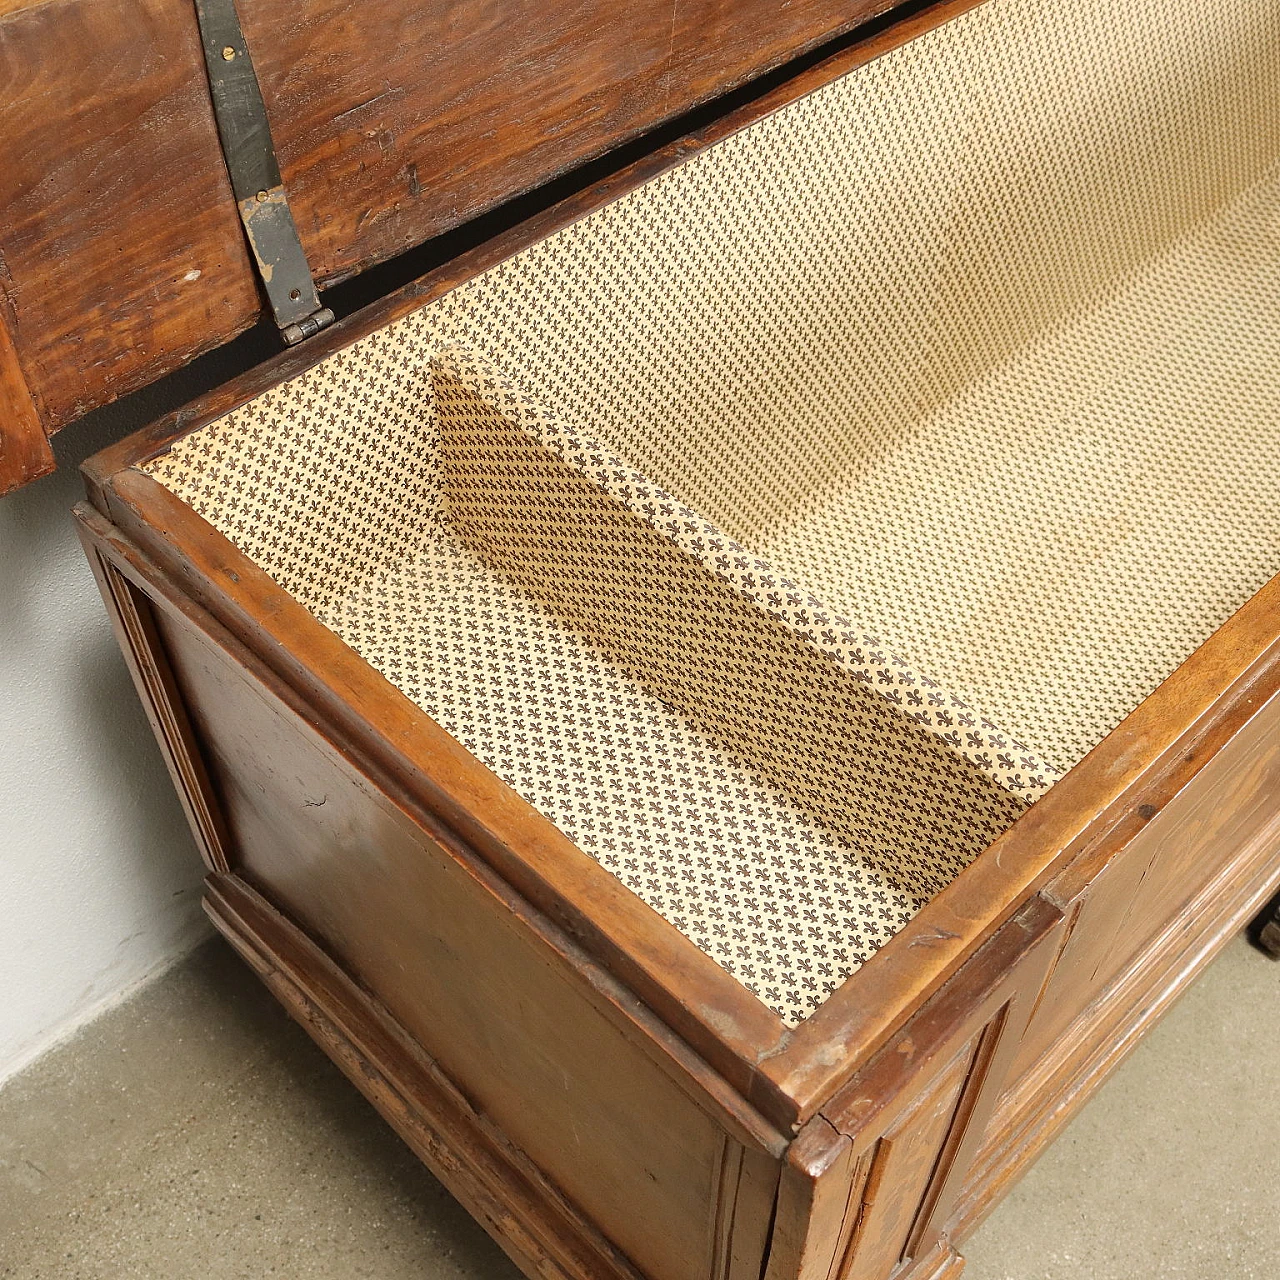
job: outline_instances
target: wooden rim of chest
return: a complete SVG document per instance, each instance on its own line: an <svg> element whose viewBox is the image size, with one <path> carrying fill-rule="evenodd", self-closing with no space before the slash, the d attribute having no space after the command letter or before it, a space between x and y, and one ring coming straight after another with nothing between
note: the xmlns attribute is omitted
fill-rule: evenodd
<svg viewBox="0 0 1280 1280"><path fill-rule="evenodd" d="M339 323L307 345L287 352L91 460L84 469L94 505L195 602L270 668L270 674L342 736L341 748L368 762L415 811L482 853L500 875L633 990L770 1123L787 1130L805 1121L843 1086L854 1071L1004 923L1037 896L1064 907L1077 885L1165 807L1280 685L1274 620L1280 587L1271 583L1178 669L1165 683L805 1022L791 1031L725 973L570 843L550 841L543 823L531 828L508 793L392 687L187 506L136 467L188 433L442 294L772 111L973 6L972 0L947 0L844 50L734 112L523 222Z"/></svg>

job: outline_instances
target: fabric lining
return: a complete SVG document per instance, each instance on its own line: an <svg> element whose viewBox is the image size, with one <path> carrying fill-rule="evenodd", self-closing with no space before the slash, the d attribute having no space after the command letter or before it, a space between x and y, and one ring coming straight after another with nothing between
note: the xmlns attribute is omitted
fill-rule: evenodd
<svg viewBox="0 0 1280 1280"><path fill-rule="evenodd" d="M1280 8L1252 0L992 1L779 111L180 441L149 468L575 841L795 1026L1280 568Z"/></svg>

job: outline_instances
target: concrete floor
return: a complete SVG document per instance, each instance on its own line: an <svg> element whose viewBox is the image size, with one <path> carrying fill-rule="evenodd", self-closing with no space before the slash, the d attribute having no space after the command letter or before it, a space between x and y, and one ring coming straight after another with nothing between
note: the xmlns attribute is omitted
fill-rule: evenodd
<svg viewBox="0 0 1280 1280"><path fill-rule="evenodd" d="M515 1270L221 943L210 943L174 971L0 1090L0 1276L30 1280L320 1278L324 1280L517 1280ZM1280 1264L1280 969L1237 940L1068 1129L965 1248L968 1280L1144 1280L1148 1277L1233 1280L1276 1275Z"/></svg>

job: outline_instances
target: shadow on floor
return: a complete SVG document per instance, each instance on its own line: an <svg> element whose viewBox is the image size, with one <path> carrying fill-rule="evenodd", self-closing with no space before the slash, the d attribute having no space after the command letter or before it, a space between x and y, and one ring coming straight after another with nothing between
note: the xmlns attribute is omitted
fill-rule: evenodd
<svg viewBox="0 0 1280 1280"><path fill-rule="evenodd" d="M514 1268L222 943L215 941L0 1091L0 1276L52 1280L316 1278L320 1280L517 1280ZM1066 1131L963 1250L971 1260L965 1280L1245 1279L1273 1275L1280 1266L1280 1143L1280 968L1237 940Z"/></svg>
<svg viewBox="0 0 1280 1280"><path fill-rule="evenodd" d="M65 1280L291 1278L399 1280L516 1280L517 1271L225 945L216 939L141 994L21 1075L0 1093L0 1276Z"/></svg>

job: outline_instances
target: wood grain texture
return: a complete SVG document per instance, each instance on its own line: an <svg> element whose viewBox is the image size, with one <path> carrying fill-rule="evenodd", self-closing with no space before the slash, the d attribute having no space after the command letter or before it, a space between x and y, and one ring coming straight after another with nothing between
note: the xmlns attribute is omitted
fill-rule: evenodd
<svg viewBox="0 0 1280 1280"><path fill-rule="evenodd" d="M175 591L174 584L117 535L95 538L93 548L149 605L154 622L142 644L147 666L169 670L187 729L199 744L228 841L233 874L268 894L363 989L380 991L379 1002L501 1133L649 1277L745 1279L759 1275L785 1140L613 978L463 848L437 841L310 723L310 717L221 629ZM176 721L157 721L157 731L168 741Z"/></svg>
<svg viewBox="0 0 1280 1280"><path fill-rule="evenodd" d="M1274 700L1280 680L1280 635L1273 582L1123 725L1114 756L1103 745L1048 798L1084 779L1075 810L1050 816L1079 833L1061 846L1031 846L1032 867L995 845L956 881L955 892L973 881L969 938L989 936L985 945L962 948L960 965L934 967L955 933L925 909L908 985L898 991L859 972L840 995L856 995L890 1035L849 1050L842 1040L813 1043L800 1082L839 1079L792 1145L782 1179L769 1263L776 1278L836 1274L855 1265L859 1224L894 1211L862 1229L865 1255L884 1265L900 1250L899 1276L954 1273L961 1263L951 1245L1145 1027L1226 933L1275 888L1280 810ZM411 822L396 839L422 840L416 830L466 858L456 839L420 801L427 778L458 790L436 810L473 808L470 831L493 826L483 795L485 773L463 757L421 750L430 724L385 693L363 664L200 520L141 472L107 473L98 463L97 499L148 548L132 547L140 586L217 640L231 666L211 685L207 660L183 668L205 667L201 692L183 698L229 719L220 732L200 718L195 733L215 754L220 795L238 794L262 832L254 848L286 847L307 807L290 790L297 784L315 801L326 789L323 779L274 777L278 760L296 761L230 692L252 674L313 733L374 749L381 737L395 744L376 773ZM558 899L578 963L591 969L604 956L616 978L594 980L599 999L620 1010L642 986L662 1020L698 1027L745 1099L759 1096L751 1065L763 1071L794 1048L804 1030L770 1044L771 1027L710 1027L707 975L662 960L668 926L635 916L626 894L610 897L602 884L555 877L583 871L512 828L513 840L470 864L498 896L513 879ZM1077 962L1069 944L1085 924L1076 903L1107 885L1106 938L1132 940L1113 953L1126 972L1037 1052L1044 1067L1020 1080L998 1099L1011 1056L1051 1024L1039 1021L1027 1037L1011 1013L1045 1019L1088 987L1093 970ZM739 1209L725 1209L743 1167L733 1146L706 1141L700 1166L704 1213L677 1251L697 1253L716 1274L734 1274L756 1247L725 1245L725 1221L760 1224L766 1178L752 1177ZM1128 913L1129 865L1155 877L1158 920ZM652 1029L633 1044L649 1061L684 1050L632 1002L632 1015ZM400 901L425 900L401 882L391 902L367 910L404 939L416 913L395 924ZM332 908L367 891L327 871L310 877ZM324 820L357 830L374 821L375 807L358 799ZM1038 880L1039 927L1017 914L984 936L982 923L1026 907L1027 880ZM398 990L396 973L344 957L380 995ZM1041 979L1053 957L1028 965L1032 938L1054 936L1053 995ZM691 1063L683 1069L730 1113L737 1103ZM507 910L514 927L545 931L538 912ZM964 1080L954 1095L937 1082L962 1059ZM774 1099L784 1117L801 1115L808 1096ZM380 807L374 852L394 844ZM1010 974L1022 976L1016 1005L1002 997ZM313 926L334 936L355 929L315 917ZM899 1124L910 1113L927 1126L923 1137ZM546 1090L531 1085L523 1105L540 1105ZM165 631L161 644L171 654L185 643ZM430 1044L435 1017L413 1027ZM307 849L296 847L289 863L305 866ZM532 967L509 959L503 972Z"/></svg>
<svg viewBox="0 0 1280 1280"><path fill-rule="evenodd" d="M14 339L49 430L164 373L230 338L253 322L261 308L211 114L192 5L180 0L47 0L0 15L0 131L5 156L0 168L0 280L14 319Z"/></svg>
<svg viewBox="0 0 1280 1280"><path fill-rule="evenodd" d="M770 1010L478 762L398 690L313 617L205 521L146 474L128 470L98 492L121 530L164 570L191 601L216 619L250 653L263 655L274 679L307 707L307 715L382 775L427 826L465 843L635 991L780 1130L795 1119L792 1101L760 1085L758 1061L786 1040L786 1028Z"/></svg>
<svg viewBox="0 0 1280 1280"><path fill-rule="evenodd" d="M1043 891L1068 915L1072 932L1046 992L1045 1003L1028 1029L1015 1071L1035 1071L1075 1023L1143 958L1157 948L1171 921L1198 920L1209 886L1219 883L1244 858L1280 847L1280 655L1273 655L1242 688L1232 691L1220 705L1214 722L1184 748L1185 764L1208 761L1181 789L1172 789L1167 778L1130 812L1108 839L1063 870Z"/></svg>
<svg viewBox="0 0 1280 1280"><path fill-rule="evenodd" d="M494 5L483 0L417 5L401 0L309 0L303 5L247 0L242 6L244 29L258 67L288 190L312 268L325 281L339 280L596 156L892 6L895 0L801 0L783 7L754 0L684 0L659 4L628 0L581 0L555 5Z"/></svg>
<svg viewBox="0 0 1280 1280"><path fill-rule="evenodd" d="M725 1132L686 1071L673 1081L669 1053L662 1062L639 1042L645 1033L615 1019L574 971L585 960L537 936L527 905L426 836L266 691L247 684L241 669L176 622L161 618L161 633L206 748L235 845L237 871L323 946L343 970L378 998L451 1079L463 1082L467 1095L585 1214L601 1225L644 1275L682 1280L711 1276L726 1250L715 1225L718 1197L738 1183L722 1184Z"/></svg>
<svg viewBox="0 0 1280 1280"><path fill-rule="evenodd" d="M804 1101L799 1111L840 1085L843 1074L888 1037L912 1008L938 989L975 945L1060 872L1087 880L1093 869L1114 859L1149 819L1186 788L1259 710L1280 661L1280 579L1273 579L1194 653L1078 765L963 872L810 1018L760 1067L783 1093ZM1276 803L1277 797L1258 784L1251 792L1237 792L1232 803L1248 808ZM1227 859L1233 850L1220 849L1214 858Z"/></svg>
<svg viewBox="0 0 1280 1280"><path fill-rule="evenodd" d="M324 286L342 280L579 166L891 8L895 0L802 0L781 7L758 0L682 0L659 6L635 0L577 0L571 5L410 4L405 0L242 0L240 14L259 74L289 197L313 272ZM14 316L13 334L33 396L28 402L47 432L225 342L254 322L262 308L217 139L190 0L43 0L0 8L0 138L0 284Z"/></svg>
<svg viewBox="0 0 1280 1280"><path fill-rule="evenodd" d="M934 1252L915 1261L912 1265L901 1272L897 1280L958 1280L965 1268L965 1259L949 1244L944 1242Z"/></svg>
<svg viewBox="0 0 1280 1280"><path fill-rule="evenodd" d="M200 748L157 633L155 617L148 596L117 567L130 561L137 569L137 558L99 513L82 502L73 512L81 539L134 684L148 716L203 860L211 872L228 871L228 841L219 803L214 794Z"/></svg>
<svg viewBox="0 0 1280 1280"><path fill-rule="evenodd" d="M927 1086L915 1092L910 1110L872 1149L869 1175L857 1203L856 1223L835 1271L840 1280L886 1280L904 1259L910 1259L910 1234L929 1186L935 1164L951 1130L972 1062L973 1050L967 1045Z"/></svg>
<svg viewBox="0 0 1280 1280"><path fill-rule="evenodd" d="M1163 805L1186 786L1258 709L1249 690L1280 654L1280 583L1273 580L1077 767L936 898L809 1019L789 1033L750 996L745 1006L727 988L738 987L692 946L674 971L660 929L634 920L633 894L564 884L569 858L544 854L546 835L529 840L533 811L494 848L495 866L595 947L608 947L611 961L774 1123L784 1128L802 1123L954 972L961 961L1051 877L1079 858L1112 859L1132 836L1144 805ZM142 472L125 470L107 478L112 458L102 457L90 471L114 520L186 582L204 606L275 663L283 676L322 699L328 712L363 733L374 723L397 744L395 768L421 788L424 772L439 784L445 748L425 749L424 733L452 741L200 518ZM489 847L466 814L487 774L453 744L448 816L477 848ZM613 879L574 850L583 875ZM697 999L676 995L696 972Z"/></svg>
<svg viewBox="0 0 1280 1280"><path fill-rule="evenodd" d="M765 1280L831 1280L856 1225L872 1163L872 1152L856 1153L852 1140L819 1115L806 1124L792 1143L780 1179L775 1223Z"/></svg>
<svg viewBox="0 0 1280 1280"><path fill-rule="evenodd" d="M917 1261L936 1269L951 1249L944 1230L972 1162L981 1149L988 1119L1000 1097L1024 1027L1061 943L1061 914L1048 900L1037 898L978 950L944 989L920 1007L893 1038L868 1060L804 1127L790 1148L780 1187L775 1243L765 1280L880 1280Z"/></svg>
<svg viewBox="0 0 1280 1280"><path fill-rule="evenodd" d="M773 109L974 2L953 0L929 8L507 232L86 464L93 545L110 563L108 599L140 664L143 696L187 715L153 714L158 736L207 765L209 809L225 818L224 867L209 892L215 915L290 1008L429 1160L474 1148L458 1166L497 1169L479 1191L458 1184L529 1273L676 1276L788 1280L952 1280L964 1263L954 1247L1225 940L1274 891L1280 868L1280 580L1274 580L806 1022L793 1032L502 784L197 515L133 465L195 428ZM372 97L355 107L351 153L331 160L396 176L402 141L377 134L398 102L348 68L330 70ZM312 111L316 93L280 66L263 73L272 94ZM417 195L380 217L368 212L354 233L407 226ZM453 1096L459 1135L436 1140ZM430 1069L383 1066L402 1055Z"/></svg>
<svg viewBox="0 0 1280 1280"><path fill-rule="evenodd" d="M824 1106L822 1116L854 1141L856 1149L873 1151L874 1159L859 1217L844 1246L837 1272L842 1280L880 1280L900 1266L940 1254L949 1246L947 1224L985 1139L1031 1015L1039 1005L1047 975L1062 946L1062 916L1043 896L1033 900L968 960L962 970Z"/></svg>
<svg viewBox="0 0 1280 1280"><path fill-rule="evenodd" d="M210 918L292 1015L525 1274L550 1280L641 1280L638 1272L470 1102L389 1014L263 898L234 876L213 876L206 889L205 906Z"/></svg>
<svg viewBox="0 0 1280 1280"><path fill-rule="evenodd" d="M520 221L346 317L301 346L282 351L273 358L227 382L88 460L83 467L92 497L107 477L164 451L176 439L195 430L268 389L302 373L335 352L401 318L530 245L575 222L696 154L828 83L975 7L983 0L938 0L922 7L912 5L900 20L851 44L720 117L599 178L592 179L579 190Z"/></svg>
<svg viewBox="0 0 1280 1280"><path fill-rule="evenodd" d="M1153 868L1152 896L1109 898L1114 881L1100 873L1069 908L1065 946L1049 978L979 1155L974 1160L948 1230L959 1241L974 1229L1034 1159L1125 1058L1224 945L1235 936L1280 882L1280 670L1275 669L1248 696L1262 700L1257 714L1233 740L1115 862ZM1098 932L1109 945L1077 936L1093 928L1076 906L1095 902L1100 910ZM1075 880L1077 867L1070 867L1045 893L1052 895ZM1161 884L1158 875L1164 857L1180 867L1177 875ZM1132 907L1141 920L1128 928L1114 926Z"/></svg>
<svg viewBox="0 0 1280 1280"><path fill-rule="evenodd" d="M34 396L26 380L11 333L12 317L3 294L3 258L0 256L0 494L13 490L55 469L55 461Z"/></svg>

